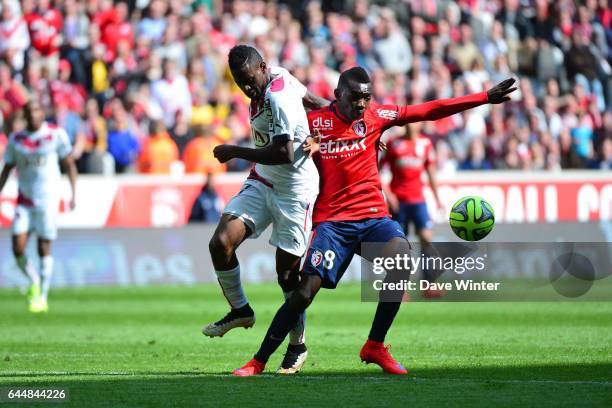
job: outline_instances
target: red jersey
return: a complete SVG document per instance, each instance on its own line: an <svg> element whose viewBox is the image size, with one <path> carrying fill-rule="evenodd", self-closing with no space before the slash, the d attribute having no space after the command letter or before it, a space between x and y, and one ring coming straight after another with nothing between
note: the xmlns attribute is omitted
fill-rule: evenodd
<svg viewBox="0 0 612 408"><path fill-rule="evenodd" d="M382 105L371 103L361 119L352 122L338 112L334 101L329 107L307 113L311 130L318 129L322 136L319 152L313 157L320 174L320 191L313 211L313 223L319 223L325 221L351 221L372 218L381 218L389 215L383 195L378 169L378 142L383 132L393 126L402 126L412 122L431 120L436 120L489 102L485 92L457 98L445 99L410 106Z"/></svg>
<svg viewBox="0 0 612 408"><path fill-rule="evenodd" d="M106 45L108 53L106 57L110 60L114 60L117 52L117 47L120 41L125 41L129 44L129 48L133 50L134 44L134 34L130 23L126 22L110 23L106 26L102 34L102 42Z"/></svg>
<svg viewBox="0 0 612 408"><path fill-rule="evenodd" d="M39 13L37 12L26 15L25 19L28 24L32 45L41 55L46 56L52 55L59 51L59 39L61 35L63 24L63 17L59 10L55 9L50 9Z"/></svg>
<svg viewBox="0 0 612 408"><path fill-rule="evenodd" d="M85 106L87 93L86 92L82 85L62 81L58 79L51 82L50 88L53 104L58 105L63 104L73 111L79 113L83 112Z"/></svg>
<svg viewBox="0 0 612 408"><path fill-rule="evenodd" d="M435 153L431 141L426 137L419 135L416 139L411 139L400 137L390 141L387 145L387 151L383 161L389 163L392 174L392 179L390 185L391 191L398 197L399 201L407 203L420 203L425 201L423 194L422 172L431 164L435 162Z"/></svg>

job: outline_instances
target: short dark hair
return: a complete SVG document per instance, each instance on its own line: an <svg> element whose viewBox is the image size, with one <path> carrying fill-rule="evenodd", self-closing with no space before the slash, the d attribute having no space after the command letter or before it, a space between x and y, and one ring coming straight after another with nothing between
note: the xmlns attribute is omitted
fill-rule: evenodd
<svg viewBox="0 0 612 408"><path fill-rule="evenodd" d="M254 47L246 45L235 45L230 51L228 56L228 60L229 66L231 70L235 70L240 69L246 66L258 66L263 62L263 58L260 54Z"/></svg>
<svg viewBox="0 0 612 408"><path fill-rule="evenodd" d="M342 72L339 78L339 86L343 86L349 84L347 83L351 81L359 83L367 83L371 82L369 75L365 69L361 67L353 67Z"/></svg>

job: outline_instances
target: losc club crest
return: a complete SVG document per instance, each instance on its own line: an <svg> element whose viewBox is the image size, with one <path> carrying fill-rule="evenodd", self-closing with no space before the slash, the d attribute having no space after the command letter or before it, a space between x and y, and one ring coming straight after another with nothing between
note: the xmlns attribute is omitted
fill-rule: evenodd
<svg viewBox="0 0 612 408"><path fill-rule="evenodd" d="M362 120L361 120L353 124L352 128L356 135L362 137L366 136L366 126L364 121Z"/></svg>
<svg viewBox="0 0 612 408"><path fill-rule="evenodd" d="M311 264L315 267L317 267L321 262L323 258L323 254L318 250L316 250L312 253L311 260Z"/></svg>

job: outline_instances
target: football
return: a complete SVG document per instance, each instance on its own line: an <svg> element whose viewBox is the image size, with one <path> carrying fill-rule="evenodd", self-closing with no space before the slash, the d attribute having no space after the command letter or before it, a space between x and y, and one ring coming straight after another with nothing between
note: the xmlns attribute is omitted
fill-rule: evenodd
<svg viewBox="0 0 612 408"><path fill-rule="evenodd" d="M454 233L460 238L467 241L478 241L486 237L492 230L495 222L494 211L490 204L482 198L474 196L467 196L458 200L453 206L450 213L449 220L450 226Z"/></svg>

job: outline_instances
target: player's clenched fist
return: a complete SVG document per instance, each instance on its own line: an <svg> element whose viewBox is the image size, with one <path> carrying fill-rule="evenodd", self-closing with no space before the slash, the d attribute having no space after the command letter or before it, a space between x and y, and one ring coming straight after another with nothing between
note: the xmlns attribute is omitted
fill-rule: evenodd
<svg viewBox="0 0 612 408"><path fill-rule="evenodd" d="M220 145L215 147L213 150L214 157L221 163L224 163L234 158L234 146L230 145L227 145L223 144L225 145Z"/></svg>
<svg viewBox="0 0 612 408"><path fill-rule="evenodd" d="M513 86L516 80L512 78L510 78L503 81L487 91L488 101L492 104L497 104L505 102L512 100L508 95L513 92L518 88Z"/></svg>

